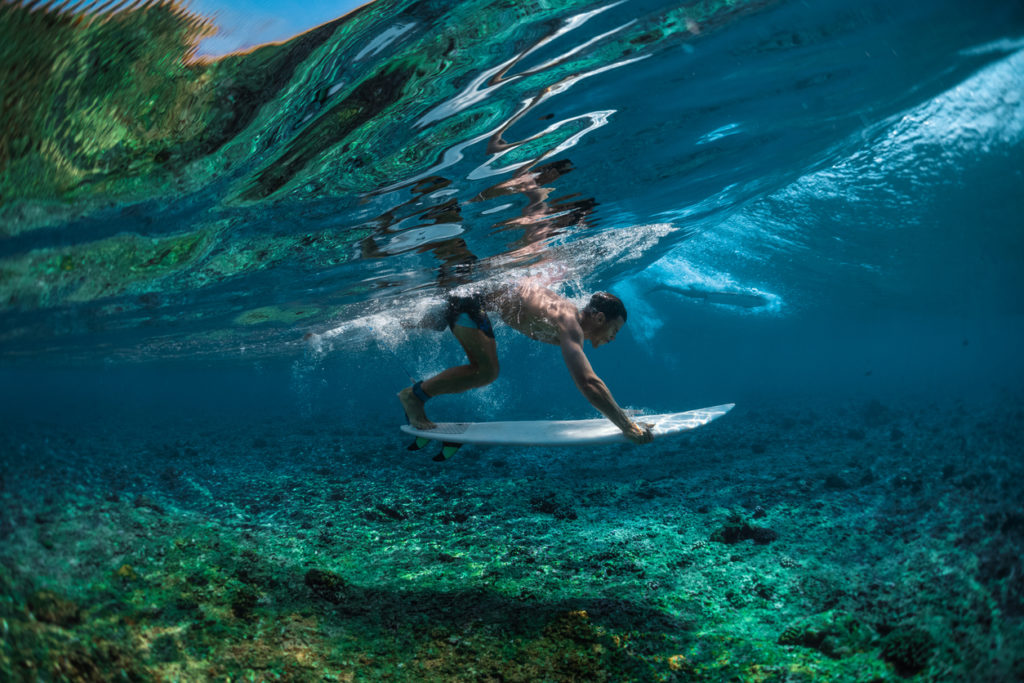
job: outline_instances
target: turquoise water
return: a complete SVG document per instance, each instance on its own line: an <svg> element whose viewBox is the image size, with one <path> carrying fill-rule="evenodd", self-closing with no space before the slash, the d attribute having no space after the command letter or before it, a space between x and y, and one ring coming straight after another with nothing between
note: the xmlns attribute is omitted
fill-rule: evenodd
<svg viewBox="0 0 1024 683"><path fill-rule="evenodd" d="M577 298L599 288L619 293L634 314L617 354L645 378L665 364L685 378L642 382L627 400L662 409L787 384L827 391L908 389L961 391L1019 376L1020 277L1021 13L1014 2L869 5L709 2L680 7L634 2L602 5L376 3L286 43L211 62L190 60L201 21L165 6L98 16L83 25L72 13L4 8L6 83L13 114L5 128L0 278L3 354L10 364L191 363L286 365L305 353L305 333L327 334L324 368L352 391L368 378L344 376L353 364L394 375L392 350L416 373L444 365L423 339L400 332L400 320L449 285L557 271L560 291ZM531 347L502 337L511 358ZM449 279L466 262L473 273Z"/></svg>
<svg viewBox="0 0 1024 683"><path fill-rule="evenodd" d="M440 574L390 565L395 547L366 541L379 523L414 524L388 496L431 497L415 487L455 486L475 502L537 496L534 486L597 501L598 489L660 480L689 493L678 499L640 487L649 516L692 529L757 507L814 510L821 485L845 498L832 521L860 509L864 543L916 558L913 541L895 551L888 525L930 523L930 501L941 500L944 518L919 533L973 554L965 581L1011 619L986 628L1005 646L996 658L929 659L931 669L897 662L882 641L901 621L880 627L864 607L826 600L788 617L766 636L717 613L681 616L672 600L698 590L725 600L752 588L726 575L709 587L680 589L622 628L614 618L588 637L602 639L668 614L676 629L745 642L734 647L734 670L704 640L550 675L611 680L737 676L744 680L773 680L767 673L867 681L864 675L1011 680L1021 675L1018 500L1024 361L1024 5L1009 1L377 2L279 44L217 59L194 56L213 25L168 3L99 11L6 4L0 7L0 375L4 438L6 620L42 585L98 606L107 594L77 593L29 538L51 515L30 491L155 500L178 524L226 523L234 542L246 532L208 499L229 500L266 548L309 528L281 526L275 536L258 492L235 488L250 466L259 471L262 491L283 507L291 485L358 471L343 485L371 512L334 521L364 531L345 560L294 560L341 574L361 564L390 568L389 578L353 577L401 602L409 585L419 590L455 591ZM451 334L410 328L449 288L548 277L557 293L583 303L591 291L620 295L629 310L629 322L614 343L587 354L622 406L658 413L736 402L736 411L678 444L650 446L656 465L624 446L594 455L596 466L578 464L579 452L480 449L461 453L440 473L406 457L395 391L463 360ZM428 404L434 420L549 419L594 417L553 348L497 324L502 373L496 383ZM829 613L837 606L874 627L855 655L810 648L810 659L775 653L758 663L756 642L794 646L779 634L790 620ZM537 620L603 595L601 584L546 581L510 559L538 600ZM896 585L907 577L893 567L879 579L808 545L800 562L830 568L845 597L855 594L851 583ZM618 532L576 510L573 541L543 531L546 547L610 543ZM186 660L135 651L122 659L148 662L138 676L197 675L190 666L199 655L185 644ZM953 643L947 629L954 619L935 607L958 587L915 607L933 620L912 625ZM289 617L268 607L277 588L256 582L255 608L270 624ZM109 541L92 544L105 575L143 560L114 557ZM487 533L516 524L494 501L479 553L501 542ZM429 545L430 528L405 528L388 541ZM641 571L616 589L643 604ZM46 650L38 641L6 644L4 667L23 649ZM332 640L337 673L359 658ZM801 536L798 514L776 521L784 537ZM565 521L545 498L527 511ZM402 658L384 645L372 656L392 667ZM476 591L495 585L472 571L461 575ZM989 652L972 630L963 652ZM509 680L530 680L532 673L500 667ZM873 479L827 468L871 468ZM734 470L737 480L687 473ZM622 502L623 525L643 525ZM688 570L710 577L718 559ZM364 677L386 677L384 668L362 669ZM202 675L229 676L243 669L222 668Z"/></svg>

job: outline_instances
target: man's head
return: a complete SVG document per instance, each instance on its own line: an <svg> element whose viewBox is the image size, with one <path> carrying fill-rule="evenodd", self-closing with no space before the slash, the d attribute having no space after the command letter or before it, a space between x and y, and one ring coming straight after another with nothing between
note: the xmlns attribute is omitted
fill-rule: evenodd
<svg viewBox="0 0 1024 683"><path fill-rule="evenodd" d="M582 310L583 317L582 324L586 336L595 348L613 340L618 332L626 322L627 314L624 304L619 298L607 292L598 292L593 294L589 302Z"/></svg>

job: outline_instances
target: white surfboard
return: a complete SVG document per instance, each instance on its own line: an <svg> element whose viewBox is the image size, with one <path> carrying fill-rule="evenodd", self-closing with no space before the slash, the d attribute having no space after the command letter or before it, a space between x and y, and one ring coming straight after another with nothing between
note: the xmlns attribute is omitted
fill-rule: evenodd
<svg viewBox="0 0 1024 683"><path fill-rule="evenodd" d="M444 450L435 460L447 459L463 444L557 446L629 442L615 425L605 418L596 419L484 422L437 423L434 429L420 430L408 425L401 426L402 431L418 437L410 449L417 450L432 440L444 441ZM736 404L725 404L685 412L635 416L635 421L652 425L651 430L656 439L691 430L706 424L730 411Z"/></svg>

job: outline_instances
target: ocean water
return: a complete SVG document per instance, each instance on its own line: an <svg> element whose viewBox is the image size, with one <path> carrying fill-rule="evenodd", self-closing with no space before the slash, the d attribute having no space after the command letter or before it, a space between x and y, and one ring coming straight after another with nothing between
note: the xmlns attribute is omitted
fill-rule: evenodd
<svg viewBox="0 0 1024 683"><path fill-rule="evenodd" d="M377 0L288 40L217 58L196 52L215 22L169 2L74 7L5 2L0 14L0 678L14 680L1016 681L1024 679L1024 441L1024 4L1011 0L610 2ZM450 290L517 281L543 277L557 293L581 304L599 289L619 295L630 314L616 341L586 354L621 406L650 414L736 402L730 415L679 438L577 449L468 447L443 464L407 450L396 391L465 360L453 335L413 326ZM555 347L526 339L494 316L502 374L492 385L427 403L435 421L595 418Z"/></svg>

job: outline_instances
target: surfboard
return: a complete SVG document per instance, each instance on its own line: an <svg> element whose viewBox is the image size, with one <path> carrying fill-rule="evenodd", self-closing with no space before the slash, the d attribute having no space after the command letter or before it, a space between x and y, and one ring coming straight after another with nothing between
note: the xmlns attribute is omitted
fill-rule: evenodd
<svg viewBox="0 0 1024 683"><path fill-rule="evenodd" d="M528 446L561 446L616 443L629 441L613 423L604 418L576 420L558 420L437 423L434 429L421 430L408 425L401 425L401 430L416 437L409 450L419 450L432 441L442 441L442 452L433 459L440 462L452 456L462 444ZM634 416L635 421L652 425L651 430L656 440L691 430L704 425L728 413L736 404L725 404L683 412Z"/></svg>

